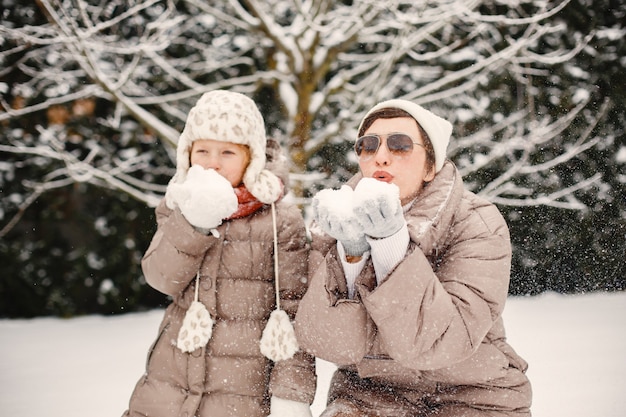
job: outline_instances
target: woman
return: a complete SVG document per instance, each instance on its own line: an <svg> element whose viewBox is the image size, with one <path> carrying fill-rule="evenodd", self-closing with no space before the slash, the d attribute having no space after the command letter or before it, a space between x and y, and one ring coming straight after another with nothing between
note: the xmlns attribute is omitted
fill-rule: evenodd
<svg viewBox="0 0 626 417"><path fill-rule="evenodd" d="M502 313L506 301L510 276L511 249L507 225L495 206L465 189L460 175L453 163L446 160L446 150L452 129L450 123L417 105L403 100L390 100L378 104L367 113L359 128L355 149L361 171L339 190L322 190L313 199L312 249L309 270L312 282L300 305L296 319L296 334L301 347L316 356L339 365L329 388L328 405L322 417L373 416L530 416L531 388L525 373L527 365L506 342Z"/></svg>

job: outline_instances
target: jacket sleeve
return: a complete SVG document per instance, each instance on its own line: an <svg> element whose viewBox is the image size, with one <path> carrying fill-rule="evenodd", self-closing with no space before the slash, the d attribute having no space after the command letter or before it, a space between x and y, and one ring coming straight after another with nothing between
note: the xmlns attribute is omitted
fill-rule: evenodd
<svg viewBox="0 0 626 417"><path fill-rule="evenodd" d="M179 209L172 210L167 207L163 199L155 210L157 221L157 229L147 250L142 259L142 269L147 282L154 288L167 295L174 296L182 292L195 276L203 260L205 252L218 240L211 235L206 235L198 231L184 218Z"/></svg>
<svg viewBox="0 0 626 417"><path fill-rule="evenodd" d="M278 263L280 308L285 310L291 319L295 318L302 297L306 291L308 284L307 278L309 245L307 240L304 222L300 210L295 206L277 203L278 241ZM300 349L293 358L275 363L270 379L270 390L272 395L284 399L311 404L314 399L316 388L315 357Z"/></svg>
<svg viewBox="0 0 626 417"><path fill-rule="evenodd" d="M360 301L349 299L343 268L338 258L335 240L329 241L327 236L313 234L313 249L311 253L309 266L310 286L301 303L296 320L296 334L301 347L316 356L338 365L353 364L359 362L370 348L373 340L373 323L368 316L364 306ZM367 273L373 277L374 273L370 263L368 270L361 273Z"/></svg>
<svg viewBox="0 0 626 417"><path fill-rule="evenodd" d="M359 287L367 312L376 324L379 341L391 357L407 367L418 370L429 370L448 367L469 357L476 351L489 331L499 319L507 297L511 258L510 240L506 224L495 206L486 206L474 211L454 227L452 243L447 249L437 270L433 269L421 250L416 248L392 271L387 280L372 292Z"/></svg>

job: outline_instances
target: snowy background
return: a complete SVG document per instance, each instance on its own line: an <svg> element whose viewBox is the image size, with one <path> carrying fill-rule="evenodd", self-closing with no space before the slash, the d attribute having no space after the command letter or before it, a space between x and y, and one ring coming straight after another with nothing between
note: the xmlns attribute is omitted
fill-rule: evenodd
<svg viewBox="0 0 626 417"><path fill-rule="evenodd" d="M132 313L113 317L91 316L70 319L40 318L29 320L0 320L0 416L23 417L103 417L120 416L125 409L133 387L143 371L147 349L153 341L163 312L156 310L144 313ZM509 340L513 346L530 364L529 374L534 390L533 416L539 417L626 417L626 292L566 296L550 293L534 297L510 298L504 313ZM329 363L320 361L318 365L319 380L317 397L313 405L313 415L317 417L323 408L327 387L333 368Z"/></svg>

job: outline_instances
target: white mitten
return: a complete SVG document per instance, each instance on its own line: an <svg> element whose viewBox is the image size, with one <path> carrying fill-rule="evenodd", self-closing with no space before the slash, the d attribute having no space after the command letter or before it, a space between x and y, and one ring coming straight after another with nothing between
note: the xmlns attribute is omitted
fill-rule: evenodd
<svg viewBox="0 0 626 417"><path fill-rule="evenodd" d="M314 218L318 226L327 234L341 242L347 255L356 256L360 256L370 248L366 240L362 225L358 221L353 210L353 189L344 184L339 190L325 189L318 192L313 198L312 205Z"/></svg>
<svg viewBox="0 0 626 417"><path fill-rule="evenodd" d="M354 190L354 214L363 228L364 233L369 236L376 238L383 238L388 237L399 231L406 222L404 216L399 196L399 188L394 184L379 181L373 178L362 178Z"/></svg>
<svg viewBox="0 0 626 417"><path fill-rule="evenodd" d="M180 330L178 335L177 346L182 352L191 352L206 345L212 334L213 320L205 306L200 301L193 301L186 313Z"/></svg>
<svg viewBox="0 0 626 417"><path fill-rule="evenodd" d="M188 222L194 226L203 229L212 229L220 225L223 219L227 218L238 209L238 200L233 188L229 181L212 169L205 170L201 166L195 165L188 169L186 180L182 184L175 183L169 184L169 194L177 205Z"/></svg>
<svg viewBox="0 0 626 417"><path fill-rule="evenodd" d="M312 417L312 413L308 404L291 400L288 400L272 396L270 406L270 415L267 417Z"/></svg>
<svg viewBox="0 0 626 417"><path fill-rule="evenodd" d="M298 344L296 338L294 329L286 312L282 310L277 309L272 312L263 332L260 342L260 349L262 354L271 360L275 362L282 360L290 359L298 349Z"/></svg>

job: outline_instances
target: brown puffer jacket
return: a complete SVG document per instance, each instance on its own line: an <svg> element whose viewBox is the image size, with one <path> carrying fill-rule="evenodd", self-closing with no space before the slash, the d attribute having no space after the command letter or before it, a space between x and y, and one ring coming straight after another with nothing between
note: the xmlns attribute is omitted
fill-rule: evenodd
<svg viewBox="0 0 626 417"><path fill-rule="evenodd" d="M315 393L314 357L299 350L292 359L273 363L261 354L259 344L263 329L276 303L274 276L272 207L266 206L250 216L224 222L217 228L220 237L199 233L183 217L178 209L171 211L162 201L156 210L158 229L142 261L145 277L151 286L172 297L172 302L167 308L155 342L149 352L146 371L134 390L126 416L180 417L266 417L269 413L270 395L311 404ZM281 306L293 319L299 302L307 287L307 258L308 248L303 219L297 207L279 201L276 205L277 215L279 276ZM190 353L183 353L176 346L177 336L186 312L194 298L195 276L200 271L199 299L207 308L215 322L212 335L207 346Z"/></svg>
<svg viewBox="0 0 626 417"><path fill-rule="evenodd" d="M296 320L296 332L301 348L339 366L331 384L328 400L335 403L331 408L348 413L355 406L361 415L404 416L427 415L481 415L480 410L490 410L498 415L528 415L531 399L530 385L525 375L527 364L507 343L501 315L506 301L510 274L511 250L508 228L502 216L494 205L465 190L459 173L451 162L447 162L405 214L410 234L409 248L405 257L377 288L371 258L357 279L355 299L348 299L343 268L338 258L335 240L326 235L315 234L314 226L310 269L311 285L300 305ZM361 177L357 176L349 182L354 187ZM324 416L336 415L329 410Z"/></svg>

